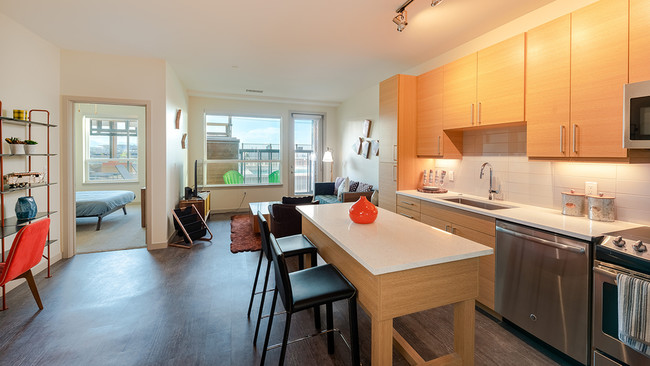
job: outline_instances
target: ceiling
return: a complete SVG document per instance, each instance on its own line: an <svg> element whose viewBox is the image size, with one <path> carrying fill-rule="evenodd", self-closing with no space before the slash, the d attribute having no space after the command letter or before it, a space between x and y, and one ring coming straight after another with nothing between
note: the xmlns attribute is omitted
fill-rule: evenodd
<svg viewBox="0 0 650 366"><path fill-rule="evenodd" d="M407 8L409 25L400 34L391 20L404 0L282 0L278 1L166 0L0 0L0 11L60 48L121 55L160 58L168 61L188 90L207 93L247 95L246 89L263 90L263 96L334 102L342 101L390 76L415 66L554 0L446 0L432 9L430 0L416 0Z"/></svg>

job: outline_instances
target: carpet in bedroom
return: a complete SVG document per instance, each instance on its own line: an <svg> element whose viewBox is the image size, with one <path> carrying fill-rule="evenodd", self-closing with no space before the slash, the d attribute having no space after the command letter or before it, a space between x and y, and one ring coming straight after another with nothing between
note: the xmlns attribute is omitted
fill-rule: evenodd
<svg viewBox="0 0 650 366"><path fill-rule="evenodd" d="M120 250L146 247L145 229L141 227L140 203L126 205L127 215L124 215L123 211L119 210L106 216L102 219L101 230L96 231L97 218L76 218L76 248L78 254L85 253Z"/></svg>

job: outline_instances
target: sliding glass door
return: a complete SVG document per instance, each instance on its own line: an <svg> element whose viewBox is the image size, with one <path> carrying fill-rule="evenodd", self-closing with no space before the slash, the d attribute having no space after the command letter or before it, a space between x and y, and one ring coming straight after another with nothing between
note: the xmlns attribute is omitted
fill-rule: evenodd
<svg viewBox="0 0 650 366"><path fill-rule="evenodd" d="M292 113L290 132L291 139L290 148L289 193L293 195L309 195L314 193L314 183L318 178L318 173L320 170L320 161L322 141L322 130L323 116L316 114L304 114Z"/></svg>

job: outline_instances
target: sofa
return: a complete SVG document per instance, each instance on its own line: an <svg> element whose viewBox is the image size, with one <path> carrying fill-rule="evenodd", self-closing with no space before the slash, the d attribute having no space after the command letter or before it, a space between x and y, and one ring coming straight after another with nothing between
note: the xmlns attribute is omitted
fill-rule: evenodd
<svg viewBox="0 0 650 366"><path fill-rule="evenodd" d="M375 191L371 185L365 185L366 187L370 187L370 191L358 192L357 193L355 185L357 187L359 182L350 181L349 190L351 191L345 191L341 192L340 199L336 193L335 182L327 182L315 183L315 192L314 199L319 201L322 204L346 202L353 202L358 200L361 196L365 196L370 201L372 196Z"/></svg>

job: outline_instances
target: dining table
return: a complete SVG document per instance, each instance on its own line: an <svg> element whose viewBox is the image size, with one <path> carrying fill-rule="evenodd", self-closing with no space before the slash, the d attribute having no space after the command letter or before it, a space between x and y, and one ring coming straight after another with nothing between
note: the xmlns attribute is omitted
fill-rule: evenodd
<svg viewBox="0 0 650 366"><path fill-rule="evenodd" d="M478 295L479 267L479 257L494 253L491 248L378 207L377 219L369 224L357 224L351 220L348 213L352 203L335 203L337 204L295 206L302 215L302 232L318 249L319 255L328 263L335 265L340 271L357 289L359 305L371 318L371 365L391 365L393 360L393 345L411 365L473 365L475 342L475 300ZM416 350L394 329L393 322L395 318L443 306L453 304L453 352L431 360L424 360Z"/></svg>

